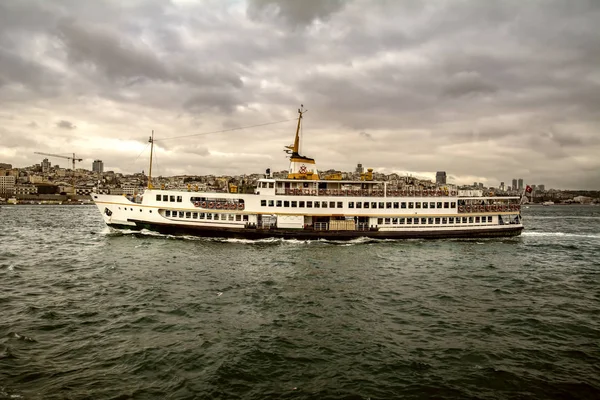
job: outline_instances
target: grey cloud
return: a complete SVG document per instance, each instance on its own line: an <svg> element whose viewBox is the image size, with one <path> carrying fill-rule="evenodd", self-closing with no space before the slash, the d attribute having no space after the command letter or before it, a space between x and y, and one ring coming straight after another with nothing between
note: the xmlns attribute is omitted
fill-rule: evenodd
<svg viewBox="0 0 600 400"><path fill-rule="evenodd" d="M309 25L315 20L326 20L333 14L341 9L345 3L343 0L305 0L301 1L279 0L249 0L248 9L248 14L251 18L266 19L273 15L280 18L293 25Z"/></svg>
<svg viewBox="0 0 600 400"><path fill-rule="evenodd" d="M56 125L58 128L68 130L72 130L76 129L76 126L71 122L66 120L62 120L58 122L57 121Z"/></svg>

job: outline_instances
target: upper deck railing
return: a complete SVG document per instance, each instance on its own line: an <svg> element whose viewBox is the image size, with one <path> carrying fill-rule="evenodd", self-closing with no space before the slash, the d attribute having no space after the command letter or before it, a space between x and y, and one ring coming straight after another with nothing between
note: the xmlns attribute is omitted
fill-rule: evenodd
<svg viewBox="0 0 600 400"><path fill-rule="evenodd" d="M351 189L346 190L342 189L277 189L275 194L280 195L315 196L330 196L353 197L433 197L456 196L457 192L453 190L389 190Z"/></svg>

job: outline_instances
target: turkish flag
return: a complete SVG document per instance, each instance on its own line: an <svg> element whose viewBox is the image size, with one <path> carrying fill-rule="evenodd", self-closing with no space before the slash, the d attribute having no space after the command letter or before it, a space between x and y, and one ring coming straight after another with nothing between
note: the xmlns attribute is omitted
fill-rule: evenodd
<svg viewBox="0 0 600 400"><path fill-rule="evenodd" d="M526 190L527 193L531 193L533 189L532 188L531 186L527 185L525 190Z"/></svg>

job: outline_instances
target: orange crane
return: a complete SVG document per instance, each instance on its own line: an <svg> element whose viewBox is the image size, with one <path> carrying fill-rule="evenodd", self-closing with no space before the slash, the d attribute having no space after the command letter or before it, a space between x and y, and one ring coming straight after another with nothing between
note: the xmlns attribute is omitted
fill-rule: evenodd
<svg viewBox="0 0 600 400"><path fill-rule="evenodd" d="M75 155L75 153L71 153L74 155L72 156L73 157L54 154L39 152L35 152L35 154L37 154L54 157L72 160L72 165L73 165L72 169L74 173L75 169L75 161L80 162L84 159L80 158L76 158Z"/></svg>

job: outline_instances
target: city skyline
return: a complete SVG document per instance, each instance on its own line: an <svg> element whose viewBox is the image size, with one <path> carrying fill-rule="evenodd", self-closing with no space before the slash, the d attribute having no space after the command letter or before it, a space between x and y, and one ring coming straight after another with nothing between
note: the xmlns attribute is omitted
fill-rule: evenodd
<svg viewBox="0 0 600 400"><path fill-rule="evenodd" d="M435 180L437 171L448 171L448 181L466 185L477 182L496 187L516 176L551 187L575 189L597 189L600 185L598 90L600 80L594 55L599 42L595 24L600 18L600 3L552 1L539 5L535 3L465 1L460 3L436 1L419 2L317 1L292 2L275 0L132 2L122 5L113 1L85 2L67 0L47 1L1 2L0 8L0 162L23 166L40 163L34 152L74 153L90 166L94 159L104 160L104 169L127 173L147 170L147 140L153 129L156 135L155 175L236 175L288 168L282 149L294 139L296 110L302 103L309 111L303 121L303 152L317 160L317 168L352 171L358 161L377 172L407 174ZM231 129L277 121L284 122L241 130Z"/></svg>

